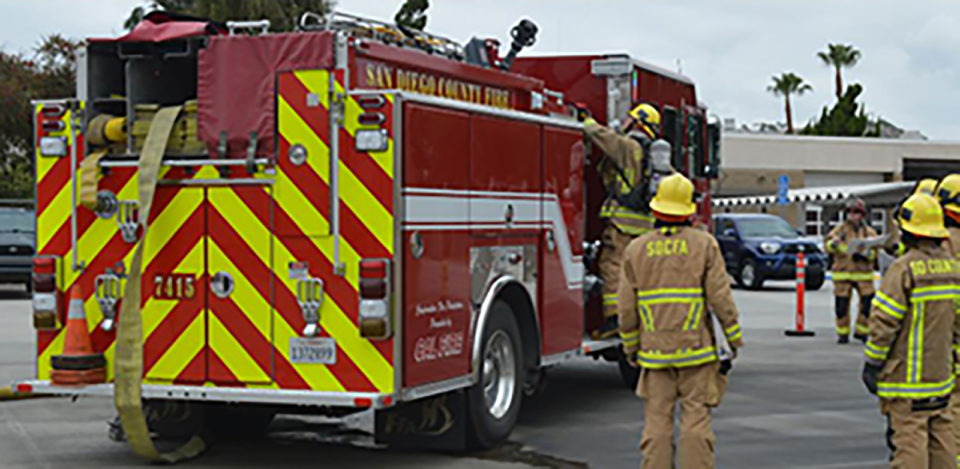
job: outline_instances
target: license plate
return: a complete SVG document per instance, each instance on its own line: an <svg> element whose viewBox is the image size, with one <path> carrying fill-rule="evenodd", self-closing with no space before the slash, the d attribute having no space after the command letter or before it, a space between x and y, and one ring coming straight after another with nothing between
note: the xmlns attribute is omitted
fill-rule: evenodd
<svg viewBox="0 0 960 469"><path fill-rule="evenodd" d="M332 365L336 363L336 353L337 355L336 341L331 338L291 338L289 346L290 348L290 358L292 363L301 364L319 364Z"/></svg>

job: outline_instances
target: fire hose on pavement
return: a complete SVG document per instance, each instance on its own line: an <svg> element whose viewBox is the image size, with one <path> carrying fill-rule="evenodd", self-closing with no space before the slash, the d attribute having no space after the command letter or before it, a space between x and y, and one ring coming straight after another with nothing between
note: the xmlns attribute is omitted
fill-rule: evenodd
<svg viewBox="0 0 960 469"><path fill-rule="evenodd" d="M142 397L143 353L143 328L140 308L143 247L147 233L149 216L158 180L160 166L165 153L168 140L182 106L172 106L161 109L154 117L139 159L138 186L139 217L142 224L141 234L135 245L133 257L129 266L117 328L115 359L114 399L124 433L131 447L136 454L151 461L173 463L198 456L207 446L200 435L195 435L184 444L170 452L160 452L151 438L143 410Z"/></svg>

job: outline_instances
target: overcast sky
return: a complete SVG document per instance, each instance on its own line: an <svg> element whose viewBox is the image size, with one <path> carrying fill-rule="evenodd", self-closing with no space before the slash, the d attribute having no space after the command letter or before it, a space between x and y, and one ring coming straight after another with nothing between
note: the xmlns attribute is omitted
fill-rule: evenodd
<svg viewBox="0 0 960 469"><path fill-rule="evenodd" d="M539 42L531 49L540 54L559 53L627 52L638 58L676 71L679 59L683 73L695 79L700 99L716 114L746 122L783 120L783 103L765 91L772 75L791 70L811 83L815 92L795 99L794 120L801 126L834 99L833 71L821 64L815 53L829 42L852 43L864 53L860 64L845 73L845 80L863 83L865 91L862 97L870 114L878 114L903 128L918 129L936 139L960 140L960 2L949 0L809 0L802 2L775 0L431 0L428 30L464 41L475 35L499 37L506 44L507 33L520 17L530 18L540 26ZM28 50L41 35L56 32L75 37L101 36L121 33L121 23L132 7L142 2L133 0L0 0L0 46L8 50ZM339 0L340 10L389 20L402 0Z"/></svg>

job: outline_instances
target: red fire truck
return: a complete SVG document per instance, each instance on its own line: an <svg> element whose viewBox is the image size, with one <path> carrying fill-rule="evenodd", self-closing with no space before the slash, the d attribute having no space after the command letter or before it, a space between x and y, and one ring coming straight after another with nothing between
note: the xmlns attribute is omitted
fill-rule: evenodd
<svg viewBox="0 0 960 469"><path fill-rule="evenodd" d="M218 24L155 12L123 38L90 39L80 55L76 98L35 103L37 200L37 252L34 276L34 323L37 330L37 376L14 383L16 391L73 395L113 395L122 376L114 372L122 310L138 314L142 329L142 379L135 379L146 406L162 403L191 411L231 408L338 414L374 410L377 437L388 443L446 446L489 446L508 437L525 394L537 388L546 368L581 355L617 356L618 341L595 342L584 339L595 314L584 308L585 245L598 237L597 206L604 196L568 101L586 102L602 122L622 118L632 101L645 100L663 107L665 132L676 148L676 167L695 177L708 208L708 178L717 172L716 129L708 126L690 80L621 56L529 58L511 62L536 31L528 21L515 27L511 55L500 59L495 40L474 40L465 47L446 39L348 15L304 15L299 32L270 35L261 23ZM81 298L92 347L107 362L105 383L66 386L51 380L52 358L64 354L70 291ZM143 154L160 141L164 157L155 181L144 169ZM134 275L141 279L140 305L123 305L123 294ZM155 186L151 209L143 213L138 195L145 184ZM157 120L173 115L169 130L159 136ZM130 262L142 242L142 264L136 272ZM150 421L152 431L162 434L162 422ZM83 202L92 187L96 204Z"/></svg>

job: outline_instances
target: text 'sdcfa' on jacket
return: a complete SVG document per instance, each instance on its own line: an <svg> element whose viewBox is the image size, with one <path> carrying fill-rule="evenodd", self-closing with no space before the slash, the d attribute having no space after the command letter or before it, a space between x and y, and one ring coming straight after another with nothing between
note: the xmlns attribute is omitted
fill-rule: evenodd
<svg viewBox="0 0 960 469"><path fill-rule="evenodd" d="M833 255L833 281L872 282L874 278L874 261L876 257L876 249L870 249L863 253L863 259L858 259L850 245L852 241L859 239L865 239L877 236L877 231L863 223L858 227L847 221L838 225L827 234L825 246L827 252Z"/></svg>
<svg viewBox="0 0 960 469"><path fill-rule="evenodd" d="M932 244L911 249L891 265L873 302L870 318L870 335L864 350L867 361L882 367L878 385L878 396L882 398L924 399L949 395L954 387L954 349L960 342L960 317L956 305L960 298L960 265L949 252Z"/></svg>
<svg viewBox="0 0 960 469"><path fill-rule="evenodd" d="M607 156L598 166L605 187L608 191L607 197L601 209L600 217L608 219L621 231L634 236L646 233L653 228L654 220L648 212L640 212L624 206L617 200L616 193L625 196L643 185L643 148L638 142L628 136L622 135L607 127L599 124L592 119L586 119L584 129L585 136Z"/></svg>
<svg viewBox="0 0 960 469"><path fill-rule="evenodd" d="M742 333L738 318L739 314L733 299L721 251L715 239L709 234L691 227L659 228L632 241L625 253L618 295L618 309L620 333L625 353L636 354L638 363L649 369L676 368L700 365L718 360L709 311L716 315L731 346L737 349L743 345Z"/></svg>

